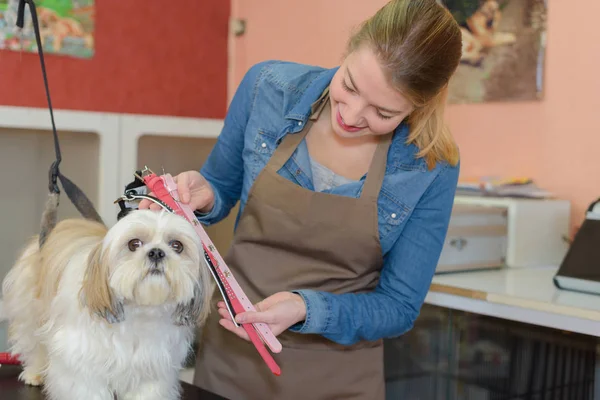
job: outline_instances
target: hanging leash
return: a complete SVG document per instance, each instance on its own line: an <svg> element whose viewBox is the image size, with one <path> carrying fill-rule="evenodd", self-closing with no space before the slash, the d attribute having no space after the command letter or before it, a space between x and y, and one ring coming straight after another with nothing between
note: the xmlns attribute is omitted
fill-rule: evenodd
<svg viewBox="0 0 600 400"><path fill-rule="evenodd" d="M44 243L48 235L56 224L57 220L56 211L59 203L60 189L58 183L59 180L65 192L70 200L79 212L84 218L103 223L102 219L89 199L77 185L61 173L59 168L62 158L58 136L56 128L44 58L43 50L36 7L33 0L20 0L18 6L16 26L23 30L25 17L25 6L28 4L32 20L37 46L50 116L52 128L55 154L56 158L50 167L48 174L49 182L49 197L42 219L40 235L40 247Z"/></svg>

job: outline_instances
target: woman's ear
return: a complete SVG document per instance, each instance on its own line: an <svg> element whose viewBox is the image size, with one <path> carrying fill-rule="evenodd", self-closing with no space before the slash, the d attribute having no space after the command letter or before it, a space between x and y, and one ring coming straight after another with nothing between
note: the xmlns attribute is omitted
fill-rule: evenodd
<svg viewBox="0 0 600 400"><path fill-rule="evenodd" d="M109 323L115 323L124 321L124 312L122 303L115 300L114 295L111 290L108 282L109 268L107 257L103 255L101 242L92 251L88 259L88 263L80 293L80 298L82 306L88 308L91 314L94 314L104 319Z"/></svg>

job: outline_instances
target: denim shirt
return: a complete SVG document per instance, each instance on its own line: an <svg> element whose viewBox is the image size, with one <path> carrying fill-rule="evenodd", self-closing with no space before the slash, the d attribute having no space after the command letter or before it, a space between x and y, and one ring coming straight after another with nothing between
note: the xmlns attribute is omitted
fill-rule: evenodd
<svg viewBox="0 0 600 400"><path fill-rule="evenodd" d="M432 169L428 169L425 160L415 156L419 149L414 145L407 145L408 126L403 123L397 127L389 150L385 175L378 199L378 228L384 262L378 284L374 291L366 293L334 294L316 290L297 290L306 303L306 320L289 329L302 333L315 333L341 344L352 344L362 340L374 340L399 336L411 329L424 301L439 259L447 231L460 168L441 161ZM252 66L245 75L232 100L220 135L201 172L212 186L215 196L214 207L208 214L198 214L198 220L206 226L224 219L239 200L240 209L236 219L236 227L253 183L284 136L301 130L311 114L311 106L328 86L338 67L330 69L282 61L265 61ZM280 175L305 188L314 191L309 154L304 140L280 171ZM337 195L359 197L364 183L364 176L360 180L332 188L325 191Z"/></svg>

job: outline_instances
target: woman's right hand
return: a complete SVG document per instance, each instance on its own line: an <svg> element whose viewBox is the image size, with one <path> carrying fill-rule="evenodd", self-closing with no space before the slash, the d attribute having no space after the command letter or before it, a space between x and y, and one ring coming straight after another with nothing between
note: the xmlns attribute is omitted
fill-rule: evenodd
<svg viewBox="0 0 600 400"><path fill-rule="evenodd" d="M192 210L196 210L202 213L208 213L214 207L214 193L211 186L205 178L197 171L192 170L180 173L172 178L177 184L177 188L179 196L181 202L190 206ZM144 209L161 210L160 206L147 199L142 199L139 204L139 209ZM153 192L148 194L153 197Z"/></svg>

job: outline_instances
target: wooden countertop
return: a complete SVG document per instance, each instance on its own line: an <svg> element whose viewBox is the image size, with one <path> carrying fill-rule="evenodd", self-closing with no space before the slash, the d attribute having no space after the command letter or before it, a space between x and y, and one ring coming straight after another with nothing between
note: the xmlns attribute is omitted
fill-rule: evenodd
<svg viewBox="0 0 600 400"><path fill-rule="evenodd" d="M529 268L506 268L494 270L474 271L439 274L434 277L426 302L430 304L530 323L542 325L570 331L588 334L600 337L600 296L558 289L554 285L553 278L558 268L554 266Z"/></svg>

